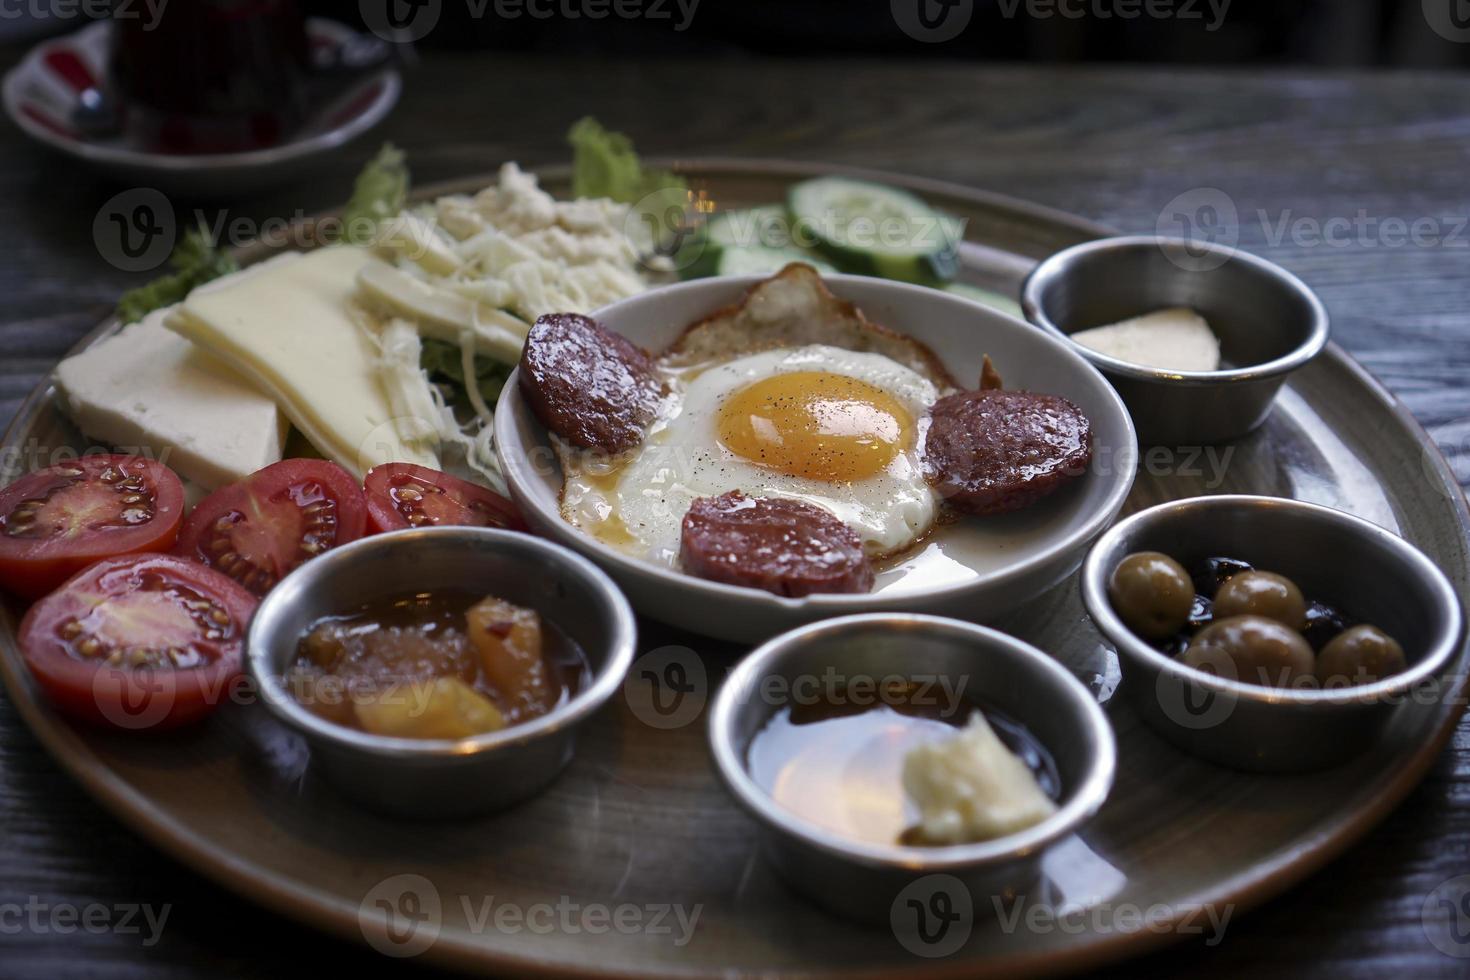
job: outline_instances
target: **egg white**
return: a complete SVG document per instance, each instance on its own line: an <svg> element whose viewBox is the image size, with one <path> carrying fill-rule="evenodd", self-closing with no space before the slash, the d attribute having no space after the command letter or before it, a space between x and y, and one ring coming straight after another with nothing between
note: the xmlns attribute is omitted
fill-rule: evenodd
<svg viewBox="0 0 1470 980"><path fill-rule="evenodd" d="M929 532L939 514L939 501L923 477L917 446L922 440L922 420L939 395L934 383L886 356L820 345L757 352L696 371L665 371L670 393L659 421L641 446L615 461L600 460L587 453L567 456L562 508L563 518L629 555L674 567L678 562L682 519L694 500L739 490L750 496L797 499L826 509L859 535L867 552L876 558L905 550ZM885 391L905 408L914 422L915 444L902 447L882 472L860 480L833 482L796 477L763 467L724 448L718 437L721 404L737 391L757 381L781 374L815 370L855 378Z"/></svg>

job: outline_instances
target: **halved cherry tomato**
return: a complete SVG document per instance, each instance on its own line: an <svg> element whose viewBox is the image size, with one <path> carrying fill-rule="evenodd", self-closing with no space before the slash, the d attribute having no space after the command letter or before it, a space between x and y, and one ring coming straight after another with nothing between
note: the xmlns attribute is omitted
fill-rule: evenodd
<svg viewBox="0 0 1470 980"><path fill-rule="evenodd" d="M362 491L351 475L334 463L322 460L290 459L267 466L243 480L212 493L197 505L183 526L175 552L225 573L256 595L263 595L299 564L331 548L362 537L366 524L366 508Z"/></svg>
<svg viewBox="0 0 1470 980"><path fill-rule="evenodd" d="M418 526L455 525L485 526L524 531L526 526L518 510L512 502L494 491L442 472L410 463L390 463L375 467L366 474L365 486L370 534Z"/></svg>
<svg viewBox="0 0 1470 980"><path fill-rule="evenodd" d="M202 719L227 698L241 673L241 652L248 623L257 603L255 597L224 575L174 555L142 554L102 560L71 577L57 590L31 607L21 623L18 640L29 668L56 708L77 719L131 730L171 728Z"/></svg>
<svg viewBox="0 0 1470 980"><path fill-rule="evenodd" d="M27 598L40 598L79 570L103 558L146 551L166 551L174 544L183 518L184 494L180 479L164 464L137 456L119 455L91 455L29 473L0 491L0 587Z"/></svg>

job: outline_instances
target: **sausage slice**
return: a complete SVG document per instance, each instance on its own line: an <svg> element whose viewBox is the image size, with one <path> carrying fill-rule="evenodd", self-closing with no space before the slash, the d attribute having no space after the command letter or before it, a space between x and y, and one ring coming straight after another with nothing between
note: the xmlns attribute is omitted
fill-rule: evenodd
<svg viewBox="0 0 1470 980"><path fill-rule="evenodd" d="M649 353L588 317L576 314L548 314L538 319L527 336L519 364L519 386L541 424L573 445L607 453L622 452L641 443L656 414L663 387L654 372Z"/></svg>
<svg viewBox="0 0 1470 980"><path fill-rule="evenodd" d="M1076 405L1058 396L1018 391L988 390L959 393L940 400L933 407L923 450L926 475L940 494L959 510L980 516L1021 510L1085 474L1092 455L1090 421Z"/></svg>
<svg viewBox="0 0 1470 980"><path fill-rule="evenodd" d="M685 571L704 579L765 590L782 596L797 597L817 593L869 592L874 582L874 570L856 533L824 509L804 502L777 498L750 498L736 490L718 497L697 499L686 514L682 524L681 559Z"/></svg>

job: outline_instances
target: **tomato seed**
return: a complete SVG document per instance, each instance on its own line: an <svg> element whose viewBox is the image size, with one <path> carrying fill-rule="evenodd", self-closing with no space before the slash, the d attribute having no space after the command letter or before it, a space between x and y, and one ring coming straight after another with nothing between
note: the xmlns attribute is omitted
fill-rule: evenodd
<svg viewBox="0 0 1470 980"><path fill-rule="evenodd" d="M165 651L167 658L175 667L184 668L189 668L197 666L203 662L203 658L191 647L170 647Z"/></svg>

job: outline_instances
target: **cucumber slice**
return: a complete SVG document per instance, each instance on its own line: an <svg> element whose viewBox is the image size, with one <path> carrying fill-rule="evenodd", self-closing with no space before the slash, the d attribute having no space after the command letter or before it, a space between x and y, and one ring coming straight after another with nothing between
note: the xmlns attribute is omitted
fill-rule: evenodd
<svg viewBox="0 0 1470 980"><path fill-rule="evenodd" d="M1017 318L1024 318L1022 308L1018 302L1002 294L964 283L954 282L943 287L944 291L969 299Z"/></svg>
<svg viewBox="0 0 1470 980"><path fill-rule="evenodd" d="M754 208L722 212L710 219L704 233L707 240L723 247L757 247L777 249L791 248L793 242L791 224L785 206L773 204Z"/></svg>
<svg viewBox="0 0 1470 980"><path fill-rule="evenodd" d="M907 191L871 182L837 177L814 178L792 186L787 197L796 235L812 235L820 249L845 271L930 285L941 285L954 279L959 269L958 244L963 234L963 222L935 210Z"/></svg>
<svg viewBox="0 0 1470 980"><path fill-rule="evenodd" d="M702 275L721 276L773 275L792 262L801 262L813 266L819 273L828 274L837 272L831 265L799 249L791 248L783 249L756 247L730 247L720 249L714 261Z"/></svg>
<svg viewBox="0 0 1470 980"><path fill-rule="evenodd" d="M813 249L796 244L791 219L783 205L767 205L759 207L722 212L714 216L676 259L682 279L691 279L725 275L749 275L774 274L791 262L806 262L823 274L834 273L838 270ZM804 241L811 243L809 234Z"/></svg>

